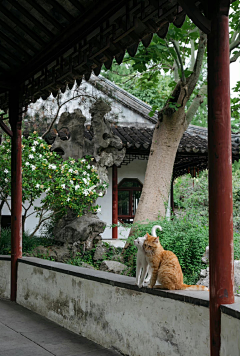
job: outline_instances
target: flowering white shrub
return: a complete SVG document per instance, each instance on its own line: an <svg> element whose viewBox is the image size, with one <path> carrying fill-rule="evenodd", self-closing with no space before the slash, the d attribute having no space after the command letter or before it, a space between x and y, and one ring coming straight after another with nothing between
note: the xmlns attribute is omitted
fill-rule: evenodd
<svg viewBox="0 0 240 356"><path fill-rule="evenodd" d="M96 169L92 163L92 157L86 157L83 159L75 160L71 158L63 162L60 156L55 153L50 151L50 146L35 132L27 138L22 137L22 180L23 196L22 200L23 204L23 223L33 213L29 213L30 208L33 207L39 218L39 222L36 227L34 233L38 230L43 222L55 214L58 217L64 216L69 208L79 217L88 212L99 212L100 207L94 204L97 198L102 195L108 185L105 183L101 183ZM0 147L0 163L1 167L0 174L0 199L6 203L10 208L7 197L11 196L11 140L7 137ZM36 199L41 197L41 203L39 207L35 205Z"/></svg>

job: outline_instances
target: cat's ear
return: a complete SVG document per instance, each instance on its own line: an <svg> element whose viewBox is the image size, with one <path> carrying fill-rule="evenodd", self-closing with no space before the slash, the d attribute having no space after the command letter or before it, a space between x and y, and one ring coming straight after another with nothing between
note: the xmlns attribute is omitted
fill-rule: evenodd
<svg viewBox="0 0 240 356"><path fill-rule="evenodd" d="M150 236L147 232L146 234L147 240Z"/></svg>
<svg viewBox="0 0 240 356"><path fill-rule="evenodd" d="M153 241L154 243L158 243L159 242L159 238L157 237L155 237Z"/></svg>

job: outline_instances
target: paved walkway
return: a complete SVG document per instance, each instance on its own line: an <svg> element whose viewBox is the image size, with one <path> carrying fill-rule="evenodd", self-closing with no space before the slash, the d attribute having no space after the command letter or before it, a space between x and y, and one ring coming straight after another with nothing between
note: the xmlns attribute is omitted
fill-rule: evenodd
<svg viewBox="0 0 240 356"><path fill-rule="evenodd" d="M10 301L0 299L0 356L79 356L119 356L119 353L105 348L83 337L73 333L41 316L22 307Z"/></svg>

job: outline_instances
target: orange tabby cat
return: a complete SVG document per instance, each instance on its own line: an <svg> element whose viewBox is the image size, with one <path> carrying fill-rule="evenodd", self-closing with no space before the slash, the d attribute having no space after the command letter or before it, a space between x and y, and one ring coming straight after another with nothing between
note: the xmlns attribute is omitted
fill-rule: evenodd
<svg viewBox="0 0 240 356"><path fill-rule="evenodd" d="M172 290L208 290L205 286L197 285L189 285L183 284L183 275L181 267L178 260L177 256L171 251L164 250L159 241L159 237L153 237L147 233L146 238L143 244L143 250L144 250L149 263L152 269L152 274L149 286L149 288L158 288ZM157 280L161 285L154 286Z"/></svg>

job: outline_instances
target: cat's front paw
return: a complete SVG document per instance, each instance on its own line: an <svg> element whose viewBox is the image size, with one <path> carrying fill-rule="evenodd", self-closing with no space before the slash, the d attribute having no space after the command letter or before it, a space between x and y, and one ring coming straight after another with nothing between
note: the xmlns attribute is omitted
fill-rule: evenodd
<svg viewBox="0 0 240 356"><path fill-rule="evenodd" d="M147 288L152 289L153 289L153 287L150 283L147 287Z"/></svg>

